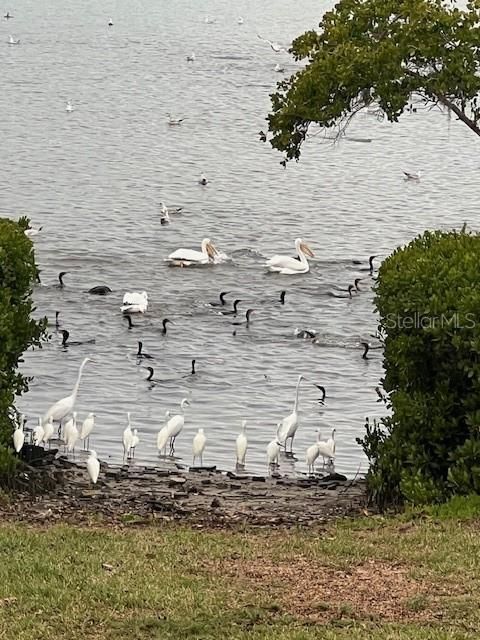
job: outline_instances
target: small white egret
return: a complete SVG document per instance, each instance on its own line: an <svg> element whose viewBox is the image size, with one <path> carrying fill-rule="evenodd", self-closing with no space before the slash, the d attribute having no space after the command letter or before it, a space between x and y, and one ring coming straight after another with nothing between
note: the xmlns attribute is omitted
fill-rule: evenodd
<svg viewBox="0 0 480 640"><path fill-rule="evenodd" d="M322 441L319 439L317 444L319 452L323 459L323 463L325 467L325 461L334 460L335 458L335 447L336 449L335 440L335 429L333 429L330 437L326 441ZM320 439L320 433L319 436Z"/></svg>
<svg viewBox="0 0 480 640"><path fill-rule="evenodd" d="M44 429L43 441L46 446L47 442L49 444L54 432L53 420L51 416L47 422L43 425Z"/></svg>
<svg viewBox="0 0 480 640"><path fill-rule="evenodd" d="M169 434L167 425L170 417L170 411L167 410L165 414L165 422L163 426L160 430L157 435L157 448L159 452L163 451L163 455L167 454L166 453L166 446L169 438Z"/></svg>
<svg viewBox="0 0 480 640"><path fill-rule="evenodd" d="M269 466L278 466L279 462L279 458L280 450L281 446L277 440L278 439L273 439L267 446L266 453L267 451L267 460Z"/></svg>
<svg viewBox="0 0 480 640"><path fill-rule="evenodd" d="M133 429L131 441L131 457L135 457L135 450L140 440L138 435L138 431L137 429Z"/></svg>
<svg viewBox="0 0 480 640"><path fill-rule="evenodd" d="M248 445L248 442L246 434L246 429L247 421L243 419L242 424L241 431L237 437L236 442L236 461L237 465L245 466L245 461L246 453Z"/></svg>
<svg viewBox="0 0 480 640"><path fill-rule="evenodd" d="M167 427L168 435L170 439L170 456L174 453L175 440L182 430L184 426L185 416L185 407L190 404L187 398L183 398L180 405L181 414L177 414L170 418L167 423Z"/></svg>
<svg viewBox="0 0 480 640"><path fill-rule="evenodd" d="M44 429L42 425L42 419L43 418L39 417L39 424L35 428L33 431L33 444L36 446L40 446L41 443L44 438Z"/></svg>
<svg viewBox="0 0 480 640"><path fill-rule="evenodd" d="M266 261L265 266L271 271L278 272L282 274L291 275L307 273L310 267L306 256L313 257L315 256L308 246L300 237L295 240L295 246L299 259L284 255L275 255Z"/></svg>
<svg viewBox="0 0 480 640"><path fill-rule="evenodd" d="M95 423L95 414L92 412L90 412L85 419L82 424L80 432L80 440L82 440L84 444L84 448L89 448L89 437L94 427Z"/></svg>
<svg viewBox="0 0 480 640"><path fill-rule="evenodd" d="M17 426L14 431L13 436L14 449L18 454L23 447L25 440L25 434L23 430L24 422L24 417L25 416L21 415Z"/></svg>
<svg viewBox="0 0 480 640"><path fill-rule="evenodd" d="M317 434L317 442L312 445L307 449L306 454L306 460L308 467L308 473L313 475L315 462L319 455L320 454L319 449L320 433L317 429L318 436Z"/></svg>
<svg viewBox="0 0 480 640"><path fill-rule="evenodd" d="M203 466L203 452L205 448L206 442L206 437L204 433L204 429L199 427L197 434L194 436L192 448L193 457L192 466L195 464L195 459L200 457L200 465Z"/></svg>
<svg viewBox="0 0 480 640"><path fill-rule="evenodd" d="M123 441L124 457L129 457L132 444L133 433L131 427L130 416L131 416L130 412L127 412L127 427L124 429L123 434L122 443Z"/></svg>
<svg viewBox="0 0 480 640"><path fill-rule="evenodd" d="M62 420L70 413L71 413L75 404L79 389L82 373L84 368L87 363L92 361L91 358L86 357L83 361L80 367L75 385L71 394L57 402L49 408L43 417L43 424L45 424L51 417L53 421L60 423L60 429Z"/></svg>
<svg viewBox="0 0 480 640"><path fill-rule="evenodd" d="M95 451L91 450L89 456L87 460L87 471L90 478L93 484L96 484L98 479L100 468L100 464Z"/></svg>
<svg viewBox="0 0 480 640"><path fill-rule="evenodd" d="M75 450L75 445L79 437L79 433L76 424L76 419L77 413L73 412L72 422L69 426L68 431L65 427L65 439L64 437L66 448L67 448L67 452L71 452Z"/></svg>
<svg viewBox="0 0 480 640"><path fill-rule="evenodd" d="M295 399L293 409L291 414L284 418L277 433L278 442L285 446L286 451L287 439L291 438L291 443L290 452L292 452L293 446L293 442L298 426L298 412L299 392L300 382L304 379L302 375L299 374L296 389Z"/></svg>

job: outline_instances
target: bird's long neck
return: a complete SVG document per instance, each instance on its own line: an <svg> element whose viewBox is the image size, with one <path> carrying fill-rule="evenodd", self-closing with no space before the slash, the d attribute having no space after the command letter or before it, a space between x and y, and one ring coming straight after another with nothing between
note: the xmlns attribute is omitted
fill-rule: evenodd
<svg viewBox="0 0 480 640"><path fill-rule="evenodd" d="M296 412L297 412L299 397L299 388L301 380L301 378L299 378L298 382L297 382L295 399L294 404L293 411Z"/></svg>
<svg viewBox="0 0 480 640"><path fill-rule="evenodd" d="M74 399L75 400L78 393L82 374L86 363L85 361L81 364L78 375L77 380L73 389L72 395Z"/></svg>
<svg viewBox="0 0 480 640"><path fill-rule="evenodd" d="M192 360L192 361L191 365L192 363L191 373L192 375L195 374L195 360Z"/></svg>

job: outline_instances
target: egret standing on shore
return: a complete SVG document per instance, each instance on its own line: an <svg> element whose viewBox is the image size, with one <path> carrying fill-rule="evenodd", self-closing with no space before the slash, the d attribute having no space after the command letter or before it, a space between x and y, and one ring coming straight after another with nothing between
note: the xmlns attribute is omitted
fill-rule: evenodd
<svg viewBox="0 0 480 640"><path fill-rule="evenodd" d="M97 453L91 449L89 458L87 460L87 471L90 478L93 484L96 484L98 479L100 468L100 464L97 458Z"/></svg>
<svg viewBox="0 0 480 640"><path fill-rule="evenodd" d="M199 427L198 431L193 440L193 444L192 448L193 456L192 466L194 466L196 458L200 458L200 465L203 466L203 452L205 448L206 442L206 437L204 433L204 429Z"/></svg>
<svg viewBox="0 0 480 640"><path fill-rule="evenodd" d="M247 421L243 419L241 431L237 437L236 442L236 462L237 466L245 466L245 460L248 443L246 433L246 429Z"/></svg>

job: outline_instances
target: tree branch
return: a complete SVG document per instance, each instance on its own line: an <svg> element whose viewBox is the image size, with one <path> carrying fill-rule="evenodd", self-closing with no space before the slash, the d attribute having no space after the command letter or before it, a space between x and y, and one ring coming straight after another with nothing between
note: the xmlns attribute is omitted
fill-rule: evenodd
<svg viewBox="0 0 480 640"><path fill-rule="evenodd" d="M438 101L445 106L455 113L460 120L465 124L474 132L480 137L480 129L477 127L476 122L467 117L463 111L454 103L445 96L441 95L438 95Z"/></svg>

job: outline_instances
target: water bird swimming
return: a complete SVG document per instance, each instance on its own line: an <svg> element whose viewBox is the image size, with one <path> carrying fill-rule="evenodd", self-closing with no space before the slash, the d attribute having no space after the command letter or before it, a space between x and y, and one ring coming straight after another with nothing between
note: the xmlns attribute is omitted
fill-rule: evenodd
<svg viewBox="0 0 480 640"><path fill-rule="evenodd" d="M192 445L192 453L193 455L192 466L194 466L196 458L200 458L200 465L203 466L203 453L205 448L206 442L206 437L204 433L204 428L199 428L197 433L194 437Z"/></svg>
<svg viewBox="0 0 480 640"><path fill-rule="evenodd" d="M205 24L213 24L217 21L215 20L217 19L211 18L207 16L204 20Z"/></svg>
<svg viewBox="0 0 480 640"><path fill-rule="evenodd" d="M113 21L111 17L108 22L108 26L113 26Z"/></svg>
<svg viewBox="0 0 480 640"><path fill-rule="evenodd" d="M371 273L369 274L372 275L374 268L373 261L379 256L375 255L371 255L373 256L369 256L368 261L369 266L368 269L359 269L362 270L367 270ZM358 260L352 260L353 264L362 264L362 261Z"/></svg>
<svg viewBox="0 0 480 640"><path fill-rule="evenodd" d="M293 258L289 256L281 255L276 255L266 261L265 265L271 271L289 275L305 273L309 271L309 264L305 256L314 257L314 255L310 248L305 244L301 238L297 238L295 241L295 246L299 259Z"/></svg>
<svg viewBox="0 0 480 640"><path fill-rule="evenodd" d="M418 173L408 172L404 170L403 169L403 173L405 177L404 180L407 181L419 181L421 177L421 171L416 172Z"/></svg>
<svg viewBox="0 0 480 640"><path fill-rule="evenodd" d="M16 45L20 44L20 39L15 39L11 34L9 37L8 44L12 45Z"/></svg>
<svg viewBox="0 0 480 640"><path fill-rule="evenodd" d="M346 295L343 294L339 294L335 292L329 292L330 297L341 298L347 298L351 299L353 297L352 294L357 292L354 285L350 284L352 285L349 285L347 290L345 290L349 293Z"/></svg>
<svg viewBox="0 0 480 640"><path fill-rule="evenodd" d="M96 450L91 450L89 456L87 460L87 471L90 479L93 484L96 484L98 480L100 468L100 464L97 458Z"/></svg>
<svg viewBox="0 0 480 640"><path fill-rule="evenodd" d="M166 260L177 266L188 266L192 264L207 264L214 261L216 255L218 255L218 251L209 238L202 239L201 251L182 248L178 249L169 255Z"/></svg>
<svg viewBox="0 0 480 640"><path fill-rule="evenodd" d="M129 330L137 326L133 324L130 314L126 313L123 317L127 320L128 324L128 328Z"/></svg>
<svg viewBox="0 0 480 640"><path fill-rule="evenodd" d="M241 430L237 437L236 442L236 464L239 466L245 466L245 461L246 453L248 446L248 442L246 434L246 429L247 421L243 419L242 423Z"/></svg>
<svg viewBox="0 0 480 640"><path fill-rule="evenodd" d="M316 336L316 332L311 330L305 329L302 330L298 328L295 328L294 331L293 335L298 338L303 339L314 339Z"/></svg>
<svg viewBox="0 0 480 640"><path fill-rule="evenodd" d="M89 362L93 362L92 358L86 357L82 362L79 369L77 379L71 394L68 396L63 398L52 405L44 415L42 423L45 424L50 418L54 421L60 423L60 428L63 419L72 412L74 406L77 398L81 379L84 367Z"/></svg>
<svg viewBox="0 0 480 640"><path fill-rule="evenodd" d="M104 285L98 285L88 290L88 293L94 295L106 295L112 292L112 291L108 286Z"/></svg>
<svg viewBox="0 0 480 640"><path fill-rule="evenodd" d="M76 346L84 344L92 344L96 342L95 338L84 341L69 341L70 332L64 329L59 332L63 335L62 340L61 346L64 347L72 346Z"/></svg>
<svg viewBox="0 0 480 640"><path fill-rule="evenodd" d="M186 119L184 118L175 118L169 113L167 113L168 121L168 125L173 126L178 126Z"/></svg>
<svg viewBox="0 0 480 640"><path fill-rule="evenodd" d="M122 313L126 314L135 313L145 313L148 307L148 295L146 291L141 292L128 292L124 294L122 307L121 308Z"/></svg>
<svg viewBox="0 0 480 640"><path fill-rule="evenodd" d="M59 288L63 289L65 286L65 284L62 278L70 272L65 272L63 271L58 274L58 276L59 284L55 285L58 289Z"/></svg>
<svg viewBox="0 0 480 640"><path fill-rule="evenodd" d="M225 306L226 305L225 296L231 293L230 291L222 291L219 295L219 302L216 301L207 303L212 307L223 306Z"/></svg>
<svg viewBox="0 0 480 640"><path fill-rule="evenodd" d="M191 54L186 57L187 62L194 62L196 58L195 54L193 51Z"/></svg>
<svg viewBox="0 0 480 640"><path fill-rule="evenodd" d="M200 185L205 186L210 182L206 177L204 173L202 173L198 182L199 182Z"/></svg>
<svg viewBox="0 0 480 640"><path fill-rule="evenodd" d="M61 323L60 323L59 319L60 311L56 311L55 314L55 326L58 331L59 328Z"/></svg>
<svg viewBox="0 0 480 640"><path fill-rule="evenodd" d="M233 303L233 308L229 310L222 310L221 309L220 314L225 315L232 315L236 316L238 311L238 304L243 301L240 299L235 299Z"/></svg>
<svg viewBox="0 0 480 640"><path fill-rule="evenodd" d="M282 74L285 70L285 67L283 66L281 66L277 63L275 66L274 71L277 72L282 72Z"/></svg>
<svg viewBox="0 0 480 640"><path fill-rule="evenodd" d="M244 18L240 16L237 20L237 24L242 25L244 24Z"/></svg>
<svg viewBox="0 0 480 640"><path fill-rule="evenodd" d="M268 39L264 38L258 34L257 33L257 37L261 40L269 44L271 48L275 53L284 52L286 53L288 51L283 47L282 47L278 44Z"/></svg>
<svg viewBox="0 0 480 640"><path fill-rule="evenodd" d="M24 234L28 237L30 238L35 236L39 234L42 231L43 227L41 226L36 229L32 227L30 227L24 230Z"/></svg>
<svg viewBox="0 0 480 640"><path fill-rule="evenodd" d="M143 343L142 341L138 341L138 350L136 354L137 359L145 358L146 359L153 359L153 356L149 354L142 351L143 347Z"/></svg>
<svg viewBox="0 0 480 640"><path fill-rule="evenodd" d="M364 351L362 354L362 359L366 359L365 360L369 359L367 355L370 350L380 349L383 347L381 346L382 345L373 347L367 342L364 341L360 342L360 345L364 347Z"/></svg>
<svg viewBox="0 0 480 640"><path fill-rule="evenodd" d="M258 134L260 138L260 141L265 142L267 141L267 137L265 133L262 131L261 130Z"/></svg>
<svg viewBox="0 0 480 640"><path fill-rule="evenodd" d="M163 328L162 331L162 335L166 335L167 333L167 326L166 328L167 323L174 325L175 323L167 318L166 318L162 320L162 324Z"/></svg>
<svg viewBox="0 0 480 640"><path fill-rule="evenodd" d="M65 111L68 113L70 113L74 111L74 108L71 102L72 101L67 101Z"/></svg>
<svg viewBox="0 0 480 640"><path fill-rule="evenodd" d="M248 327L250 323L250 317L253 312L255 312L255 309L248 309L246 312L246 319L243 321L235 321L230 324L235 325L244 325Z"/></svg>
<svg viewBox="0 0 480 640"><path fill-rule="evenodd" d="M160 221L161 225L167 225L171 222L169 214L168 211L168 209L164 215L160 218Z"/></svg>
<svg viewBox="0 0 480 640"><path fill-rule="evenodd" d="M14 17L13 14L12 16L8 10L7 12L4 16L4 19L10 19Z"/></svg>

